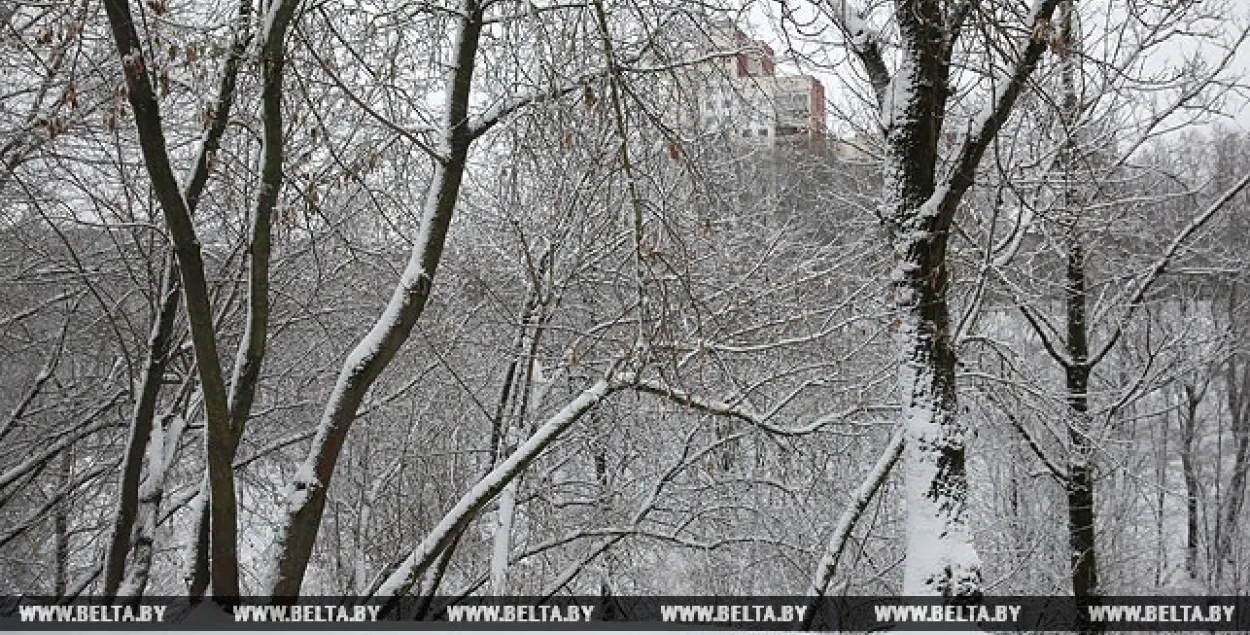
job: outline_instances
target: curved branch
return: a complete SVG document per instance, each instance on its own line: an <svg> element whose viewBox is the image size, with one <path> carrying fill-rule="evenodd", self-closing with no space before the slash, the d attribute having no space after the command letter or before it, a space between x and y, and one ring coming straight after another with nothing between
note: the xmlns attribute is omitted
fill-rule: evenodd
<svg viewBox="0 0 1250 635"><path fill-rule="evenodd" d="M838 563L854 526L902 454L905 440L904 430L900 429L894 433L884 451L872 469L852 495L851 500L840 516L823 555L807 594L810 597L803 630L809 629L816 612L816 606L827 591Z"/></svg>
<svg viewBox="0 0 1250 635"><path fill-rule="evenodd" d="M585 389L542 425L506 459L472 487L412 551L369 599L383 598L389 601L404 594L422 575L465 525L475 517L476 513L526 468L561 433L611 393L622 388L629 382L628 378L614 380L610 374Z"/></svg>
<svg viewBox="0 0 1250 635"><path fill-rule="evenodd" d="M825 3L819 3L820 7L842 32L850 47L864 66L876 98L878 108L883 108L885 103L891 81L891 75L881 54L880 37L866 22L861 12L849 6L846 0L835 0Z"/></svg>
<svg viewBox="0 0 1250 635"><path fill-rule="evenodd" d="M858 406L836 413L824 414L797 428L783 428L767 422L775 415L775 411L762 415L734 404L693 394L649 380L640 380L631 387L636 391L663 397L681 405L714 415L734 418L773 434L784 436L802 436L814 433L833 423L843 421L852 415L863 410L864 406Z"/></svg>
<svg viewBox="0 0 1250 635"><path fill-rule="evenodd" d="M1118 322L1112 334L1100 349L1091 358L1089 365L1094 367L1110 351L1122 334L1123 328L1132 318L1140 306L1147 292L1158 281L1189 237L1202 227L1222 208L1234 197L1250 185L1250 171L1243 178L1224 192L1210 205L1177 234L1164 252L1139 282L1133 295L1130 299L1125 314Z"/></svg>

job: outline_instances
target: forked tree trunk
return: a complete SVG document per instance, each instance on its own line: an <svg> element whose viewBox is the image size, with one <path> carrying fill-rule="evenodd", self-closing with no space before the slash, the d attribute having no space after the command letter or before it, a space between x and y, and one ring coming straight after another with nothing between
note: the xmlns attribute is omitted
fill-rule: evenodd
<svg viewBox="0 0 1250 635"><path fill-rule="evenodd" d="M286 35L301 0L281 0L268 4L259 38L261 43L262 116L263 126L260 174L260 185L249 231L247 313L243 334L237 350L231 377L227 406L229 414L229 438L226 453L232 465L251 412L267 347L269 313L269 275L272 246L272 218L283 183L284 134L282 109L284 72L286 61ZM198 548L211 524L212 510L205 509L200 512L192 543L196 546L189 576L191 583L190 596L197 597L203 593L204 570L208 565L203 558L207 550Z"/></svg>
<svg viewBox="0 0 1250 635"><path fill-rule="evenodd" d="M843 1L830 3L830 10L863 64L878 98L885 135L884 185L881 214L889 234L895 264L891 275L905 446L902 463L907 515L903 594L940 597L957 603L981 595L981 569L967 521L968 488L965 446L967 426L956 414L955 359L947 298L949 278L946 260L948 236L961 198L972 185L980 159L1010 113L1019 94L1049 44L1047 27L1058 0L1035 0L1028 16L1027 33L1007 71L994 78L987 104L968 129L945 177L938 179L939 146L948 97L954 89L949 78L951 52L974 3L944 3L937 0L894 0L894 15L899 31L900 63L892 75L881 56L881 42L864 20Z"/></svg>
<svg viewBox="0 0 1250 635"><path fill-rule="evenodd" d="M143 461L152 430L156 407L172 343L173 325L181 298L177 260L174 254L169 254L163 267L161 287L148 345L148 352L132 417L119 490L119 503L105 557L102 594L107 600L114 597L126 571L127 556L136 537L132 536L135 526ZM248 42L252 0L241 0L238 8L231 51L223 67L216 100L212 107L212 123L205 132L183 192L188 214L194 214L210 173L210 158L218 149L226 128L233 104L238 70ZM146 580L134 580L129 587L142 589L146 584Z"/></svg>
<svg viewBox="0 0 1250 635"><path fill-rule="evenodd" d="M145 165L177 255L197 369L201 383L205 410L206 448L212 510L211 535L211 572L214 594L226 601L239 596L236 511L234 477L229 456L230 432L226 390L217 349L211 304L200 245L186 199L171 166L158 102L149 72L147 57L128 4L125 0L105 0L104 5L126 80L127 94L133 113Z"/></svg>
<svg viewBox="0 0 1250 635"><path fill-rule="evenodd" d="M155 548L155 538L160 519L160 511L163 498L166 479L177 449L178 444L187 423L185 418L167 415L163 418L171 422L167 429L154 428L149 447L148 474L140 489L139 505L130 557L125 577L119 589L118 595L135 600L142 596L148 584ZM185 394L178 397L175 402L185 399ZM185 392L189 386L183 386Z"/></svg>

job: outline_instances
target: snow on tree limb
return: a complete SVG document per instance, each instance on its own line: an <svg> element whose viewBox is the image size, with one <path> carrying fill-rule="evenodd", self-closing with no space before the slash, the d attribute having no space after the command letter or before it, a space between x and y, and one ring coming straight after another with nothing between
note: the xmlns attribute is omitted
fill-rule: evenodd
<svg viewBox="0 0 1250 635"><path fill-rule="evenodd" d="M521 473L555 438L608 395L629 383L629 377L613 378L610 373L584 390L541 426L508 457L472 487L412 551L404 561L374 593L373 598L393 598L404 593L417 581L464 524L470 522L479 510L497 495L504 487Z"/></svg>
<svg viewBox="0 0 1250 635"><path fill-rule="evenodd" d="M990 98L975 122L974 127L964 138L953 165L944 180L944 185L938 188L926 205L930 213L936 214L935 229L942 234L950 228L959 202L973 183L980 160L1014 107L1015 102L1035 68L1042 55L1050 45L1047 26L1060 0L1036 0L1030 12L1030 22L1026 25L1029 38L1022 53L1011 69L993 80Z"/></svg>
<svg viewBox="0 0 1250 635"><path fill-rule="evenodd" d="M392 131L410 141L416 147L436 162L444 162L447 158L420 135L436 132L430 128L414 130L398 123L392 118L380 113L363 99L343 81L339 74L304 36L302 31L297 30L297 34L304 43L309 54L334 85L339 88L348 99L373 119ZM318 11L324 13L324 7L318 7Z"/></svg>
<svg viewBox="0 0 1250 635"><path fill-rule="evenodd" d="M432 287L456 206L473 136L468 121L473 76L483 24L481 5L473 0L466 0L455 43L454 62L448 83L440 152L447 160L436 164L426 193L418 231L407 264L384 311L346 357L322 415L311 449L287 488L287 516L279 532L278 553L274 573L268 584L271 594L278 597L294 597L299 594L324 511L326 492L334 473L341 450L366 393L396 355L424 311Z"/></svg>
<svg viewBox="0 0 1250 635"><path fill-rule="evenodd" d="M1100 349L1091 357L1089 365L1096 365L1113 347L1123 332L1123 326L1130 321L1140 306L1146 294L1167 269L1180 249L1196 231L1200 229L1221 209L1234 197L1250 185L1250 173L1248 173L1224 192L1175 236L1169 245L1137 284L1125 314L1119 321L1112 334Z"/></svg>
<svg viewBox="0 0 1250 635"><path fill-rule="evenodd" d="M841 556L855 524L902 454L904 443L904 431L900 429L894 433L881 456L860 485L853 493L847 506L839 517L807 593L810 598L808 615L814 618L816 604L826 593Z"/></svg>
<svg viewBox="0 0 1250 635"><path fill-rule="evenodd" d="M763 414L755 412L749 406L744 407L737 403L727 402L694 394L651 380L640 380L632 386L637 391L664 397L681 405L715 415L735 418L773 434L784 436L801 436L814 433L831 424L844 421L851 416L864 410L864 406L854 406L842 411L821 415L798 427L788 428L775 425L769 422L789 400L785 400L768 412Z"/></svg>
<svg viewBox="0 0 1250 635"><path fill-rule="evenodd" d="M859 10L850 6L846 0L834 0L820 3L819 7L841 30L851 49L859 58L864 66L875 94L879 107L884 104L891 81L891 74L886 66L880 50L880 36L868 24Z"/></svg>

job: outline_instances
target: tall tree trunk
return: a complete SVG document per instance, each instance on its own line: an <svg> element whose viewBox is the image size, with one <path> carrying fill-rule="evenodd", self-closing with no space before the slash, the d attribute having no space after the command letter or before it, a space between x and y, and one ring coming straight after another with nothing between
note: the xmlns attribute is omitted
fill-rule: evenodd
<svg viewBox="0 0 1250 635"><path fill-rule="evenodd" d="M155 539L167 475L187 422L185 418L168 413L163 418L168 424L154 429L149 448L149 472L140 489L139 505L131 555L124 580L119 588L119 596L136 599L142 596L148 583L155 549ZM175 399L175 404L185 400L190 387L189 383L183 386L184 394Z"/></svg>
<svg viewBox="0 0 1250 635"><path fill-rule="evenodd" d="M1153 430L1154 435L1151 440L1155 455L1155 531L1156 541L1154 558L1155 562L1154 584L1157 588L1162 587L1165 573L1169 542L1168 524L1166 520L1166 504L1168 496L1167 478L1169 469L1169 443L1171 432L1167 426L1163 426L1162 430Z"/></svg>
<svg viewBox="0 0 1250 635"><path fill-rule="evenodd" d="M69 518L69 502L67 497L55 504L54 519L54 551L53 596L59 599L66 595L70 572L69 539L70 535ZM72 449L67 449L60 457L60 471L59 478L62 491L68 486L72 478L73 456Z"/></svg>
<svg viewBox="0 0 1250 635"><path fill-rule="evenodd" d="M548 317L548 309L545 299L550 297L550 290L544 287L552 254L549 250L541 257L521 315L516 357L508 369L500 412L504 413L500 441L502 447L491 448L496 460L491 469L503 458L511 455L533 432L530 414L531 408L540 408L547 384L536 356ZM520 478L508 483L499 497L491 563L491 592L496 595L507 595L512 536L516 516Z"/></svg>
<svg viewBox="0 0 1250 635"><path fill-rule="evenodd" d="M200 246L186 200L171 167L159 106L148 71L148 62L128 4L123 0L106 0L104 4L125 76L129 101L133 111L145 165L165 219L178 261L196 361L204 398L206 425L206 442L212 512L211 535L211 572L214 595L228 601L239 596L238 577L236 507L233 472L229 456L230 426L226 391L218 354L210 299Z"/></svg>
<svg viewBox="0 0 1250 635"><path fill-rule="evenodd" d="M105 557L102 594L107 600L114 597L123 578L136 517L143 460L152 429L156 406L171 348L173 325L181 298L176 257L171 253L164 264L159 298L148 344L148 353L132 418L119 490L119 503ZM205 132L183 192L188 212L193 215L209 178L210 158L218 149L229 119L234 100L238 69L250 40L251 0L241 0L238 7L231 50L223 67L216 100L212 107L211 124Z"/></svg>
<svg viewBox="0 0 1250 635"><path fill-rule="evenodd" d="M1229 587L1227 578L1229 571L1235 568L1234 543L1243 522L1243 509L1247 486L1247 477L1250 470L1250 376L1243 355L1235 352L1229 359L1225 378L1225 386L1235 447L1234 461L1221 517L1217 522L1214 585L1219 592L1234 592L1239 589ZM1235 286L1229 297L1230 317L1236 304Z"/></svg>
<svg viewBox="0 0 1250 635"><path fill-rule="evenodd" d="M493 530L494 534L490 564L490 585L492 595L503 596L508 593L509 561L511 552L513 524L515 517L519 484L519 479L514 479L505 486L499 497L497 505L497 518Z"/></svg>
<svg viewBox="0 0 1250 635"><path fill-rule="evenodd" d="M892 118L887 121L883 212L895 254L893 302L896 312L899 365L898 382L905 433L903 482L908 513L903 591L905 595L937 595L949 598L978 596L982 574L966 519L968 494L965 455L966 423L956 417L955 353L952 344L947 300L948 272L946 265L947 226L937 226L937 216L925 213L925 206L934 192L939 140L949 88L943 14L937 0L895 3L903 47L901 68L892 83Z"/></svg>
<svg viewBox="0 0 1250 635"><path fill-rule="evenodd" d="M1233 430L1236 446L1234 463L1228 489L1221 534L1218 544L1217 562L1222 564L1218 581L1220 588L1224 589L1224 577L1228 570L1235 568L1236 562L1234 555L1234 541L1238 535L1245 520L1243 512L1247 486L1247 477L1250 472L1250 420L1243 412ZM1234 586L1227 590L1231 592L1245 591Z"/></svg>
<svg viewBox="0 0 1250 635"><path fill-rule="evenodd" d="M260 35L262 66L262 117L263 127L259 190L252 216L249 237L247 316L243 335L238 347L231 376L228 403L230 435L228 449L229 461L233 462L251 412L266 351L269 315L269 274L272 245L271 219L283 184L284 135L282 109L284 72L286 57L286 34L301 0L282 0L269 5ZM209 527L212 514L205 508L199 512L192 544L196 545L188 577L192 598L203 595L207 551L199 548Z"/></svg>
<svg viewBox="0 0 1250 635"><path fill-rule="evenodd" d="M1181 452L1182 472L1185 485L1186 515L1185 570L1190 580L1198 580L1198 542L1199 520L1199 477L1197 459L1197 408L1202 396L1191 386L1183 383L1182 387L1185 397L1184 408L1180 414L1181 434Z"/></svg>
<svg viewBox="0 0 1250 635"><path fill-rule="evenodd" d="M344 441L366 392L400 349L422 313L433 284L456 203L474 133L469 118L470 92L483 22L483 8L477 0L463 0L458 18L459 24L440 147L441 157L436 161L420 220L420 230L406 267L386 309L367 334L346 357L321 419L310 452L287 489L287 515L280 528L279 551L274 573L269 584L272 596L291 599L299 594L321 522L326 496Z"/></svg>
<svg viewBox="0 0 1250 635"><path fill-rule="evenodd" d="M594 453L594 465L597 489L597 496L596 507L602 523L611 523L612 497L613 491L609 480L607 447L605 443L600 442L595 444ZM599 575L599 595L605 606L612 606L609 600L614 594L614 588L615 560L610 552L605 550L602 557L603 561Z"/></svg>
<svg viewBox="0 0 1250 635"><path fill-rule="evenodd" d="M1069 322L1068 352L1074 362L1066 370L1066 385L1068 393L1069 416L1068 429L1069 451L1068 474L1065 485L1067 497L1069 544L1071 555L1073 593L1079 598L1098 595L1098 581L1095 538L1095 502L1093 460L1094 447L1092 442L1088 406L1088 350L1084 338L1084 293L1082 285L1080 293L1069 292L1070 320L1079 312L1079 322ZM1076 339L1070 339L1078 332L1082 335ZM1070 278L1069 283L1075 284L1076 280Z"/></svg>
<svg viewBox="0 0 1250 635"><path fill-rule="evenodd" d="M967 522L968 488L965 453L966 423L956 416L955 358L949 331L949 316L945 295L945 267L930 268L922 264L917 270L927 273L913 278L900 290L905 301L900 303L903 325L897 338L902 354L899 376L899 386L906 432L903 479L907 512L907 558L904 571L903 594L910 596L936 595L950 599L979 596L982 572Z"/></svg>
<svg viewBox="0 0 1250 635"><path fill-rule="evenodd" d="M881 213L894 253L892 301L895 311L898 378L905 442L902 460L907 516L903 594L939 597L958 602L981 595L981 569L967 521L968 488L965 445L967 426L956 414L955 358L947 298L949 278L946 259L949 234L958 205L972 184L981 158L1006 119L1050 41L1043 37L1058 0L1035 0L1018 54L996 79L988 101L964 137L939 187L936 175L946 103L950 93L950 56L972 3L953 4L949 12L939 0L896 0L893 7L901 46L899 68L892 76L880 53L880 39L845 1L830 3L833 15L865 68L876 93L885 134L884 181Z"/></svg>
<svg viewBox="0 0 1250 635"><path fill-rule="evenodd" d="M1098 595L1098 580L1096 550L1095 503L1092 424L1089 414L1088 388L1091 371L1084 244L1080 224L1085 202L1076 179L1080 151L1078 130L1082 113L1076 83L1080 67L1071 0L1065 0L1058 5L1058 28L1056 47L1061 59L1061 87L1060 122L1066 135L1059 159L1061 178L1062 221L1065 225L1066 268L1065 273L1066 336L1064 365L1066 397L1069 411L1067 418L1068 442L1068 468L1065 486L1067 500L1069 545L1073 594L1080 599Z"/></svg>

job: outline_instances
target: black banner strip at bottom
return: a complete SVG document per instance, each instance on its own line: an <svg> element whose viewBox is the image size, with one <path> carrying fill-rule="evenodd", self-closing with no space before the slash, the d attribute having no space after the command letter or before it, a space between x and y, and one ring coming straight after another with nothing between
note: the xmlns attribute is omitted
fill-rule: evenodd
<svg viewBox="0 0 1250 635"><path fill-rule="evenodd" d="M984 630L1000 632L1041 631L1250 631L1250 597L1188 596L1126 596L1091 598L1020 596L984 597L974 603L955 605L928 598L884 597L830 597L817 600L804 596L736 597L671 596L661 597L537 597L403 598L389 603L325 597L306 597L295 600L244 598L229 603L173 597L147 597L135 600L82 598L63 604L51 597L0 597L0 630L289 630L409 630L463 628L467 630L621 630L668 630L692 627L755 630L874 631L927 631Z"/></svg>

